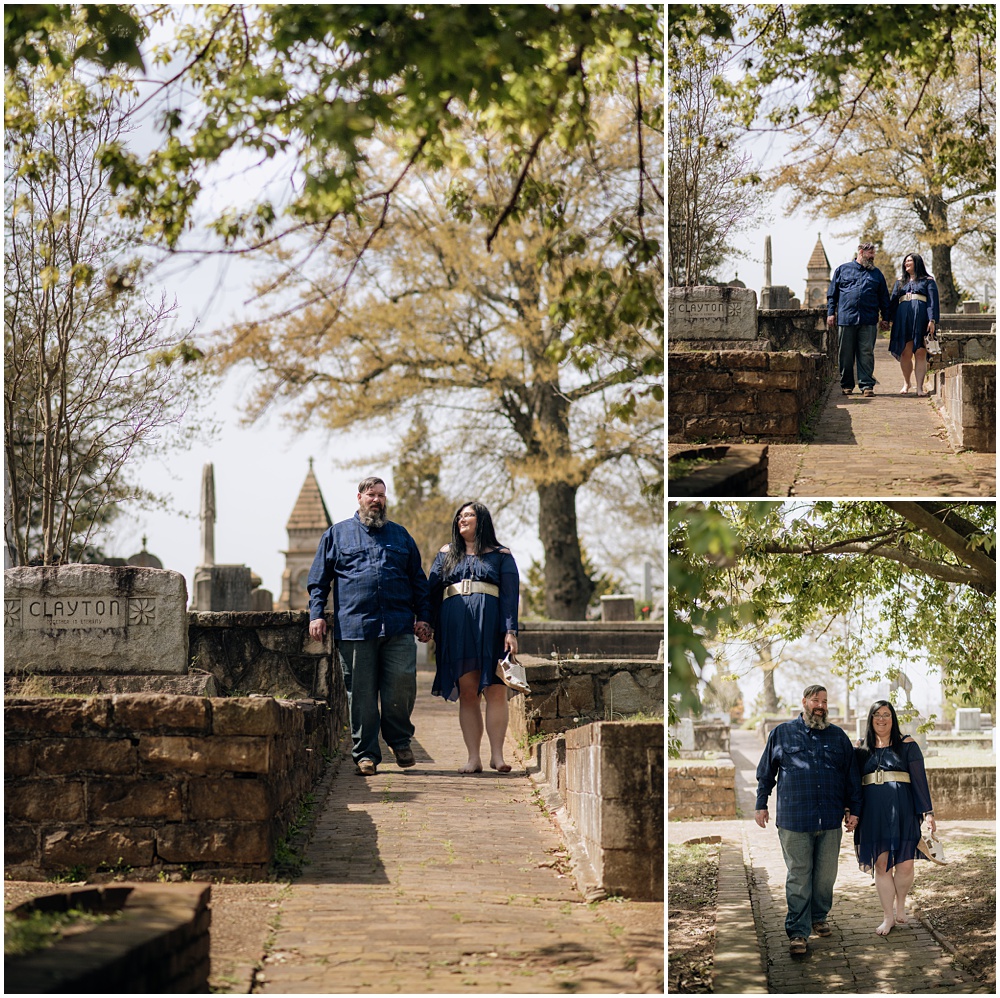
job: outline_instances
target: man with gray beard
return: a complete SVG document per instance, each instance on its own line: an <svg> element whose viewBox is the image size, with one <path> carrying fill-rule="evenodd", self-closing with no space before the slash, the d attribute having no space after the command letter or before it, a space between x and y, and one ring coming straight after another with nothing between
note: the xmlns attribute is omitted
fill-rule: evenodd
<svg viewBox="0 0 1000 998"><path fill-rule="evenodd" d="M842 393L848 396L852 394L855 383L855 364L857 369L857 382L865 397L874 397L874 350L880 311L884 325L889 319L890 301L885 279L881 271L874 267L875 247L873 243L864 242L859 245L856 259L836 268L828 290L828 326L831 330L836 325L838 329L839 351L838 358Z"/></svg>
<svg viewBox="0 0 1000 998"><path fill-rule="evenodd" d="M416 697L416 650L414 635L423 643L431 639L429 592L417 545L403 527L388 520L386 486L380 478L368 477L358 485L358 509L353 518L333 524L322 537L306 584L310 594L310 637L321 642L326 634L325 605L332 592L334 640L341 662L348 698L352 740L352 753L359 776L374 776L381 761L379 731L401 768L412 767L416 761L410 743L415 731L410 718Z"/></svg>
<svg viewBox="0 0 1000 998"><path fill-rule="evenodd" d="M827 937L832 933L827 918L833 903L833 889L837 874L843 821L848 832L857 825L861 806L861 783L850 738L841 728L828 722L827 690L821 685L811 685L803 691L801 714L794 720L777 725L771 732L757 768L758 788L754 821L764 829L769 819L768 798L777 781L777 830L787 870L786 885L787 914L785 924L792 955L805 955L810 932Z"/></svg>

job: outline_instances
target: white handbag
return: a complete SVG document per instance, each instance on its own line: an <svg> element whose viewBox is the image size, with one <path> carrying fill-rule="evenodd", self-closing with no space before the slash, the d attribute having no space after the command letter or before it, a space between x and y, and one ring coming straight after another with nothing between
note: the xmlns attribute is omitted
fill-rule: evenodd
<svg viewBox="0 0 1000 998"><path fill-rule="evenodd" d="M507 686L516 692L525 693L531 693L530 687L527 682L525 669L517 660L514 655L508 652L503 659L498 662L496 674Z"/></svg>

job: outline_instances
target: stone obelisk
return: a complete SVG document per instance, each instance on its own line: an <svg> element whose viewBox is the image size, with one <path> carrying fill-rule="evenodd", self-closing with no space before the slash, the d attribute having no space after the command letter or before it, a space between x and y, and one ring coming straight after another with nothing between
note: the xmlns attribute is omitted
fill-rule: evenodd
<svg viewBox="0 0 1000 998"><path fill-rule="evenodd" d="M201 548L202 552L200 566L207 567L215 565L214 548L214 528L216 512L214 477L214 465L208 462L203 468L201 495L200 520L201 524Z"/></svg>

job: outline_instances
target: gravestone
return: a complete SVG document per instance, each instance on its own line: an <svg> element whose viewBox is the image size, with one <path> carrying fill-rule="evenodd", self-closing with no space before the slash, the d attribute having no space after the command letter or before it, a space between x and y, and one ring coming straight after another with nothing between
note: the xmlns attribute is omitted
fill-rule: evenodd
<svg viewBox="0 0 1000 998"><path fill-rule="evenodd" d="M757 339L757 295L752 289L736 288L728 286L694 286L681 288L669 288L667 308L668 335L676 339L701 340L749 341Z"/></svg>
<svg viewBox="0 0 1000 998"><path fill-rule="evenodd" d="M601 619L605 621L631 621L635 620L634 597L629 595L606 595L601 597Z"/></svg>
<svg viewBox="0 0 1000 998"><path fill-rule="evenodd" d="M692 718L688 717L684 717L679 719L675 732L676 737L680 739L680 748L684 751L695 751L694 723Z"/></svg>
<svg viewBox="0 0 1000 998"><path fill-rule="evenodd" d="M980 718L981 712L979 708L957 708L954 729L954 734L967 733L974 733L978 734L980 731Z"/></svg>
<svg viewBox="0 0 1000 998"><path fill-rule="evenodd" d="M195 572L194 581L195 594L191 609L201 612L209 611L224 612L249 611L252 607L253 578L250 568L244 565L213 565L199 567Z"/></svg>
<svg viewBox="0 0 1000 998"><path fill-rule="evenodd" d="M188 669L188 626L185 577L174 571L139 567L73 564L60 566L18 567L5 570L4 674L88 675L101 674L185 674Z"/></svg>

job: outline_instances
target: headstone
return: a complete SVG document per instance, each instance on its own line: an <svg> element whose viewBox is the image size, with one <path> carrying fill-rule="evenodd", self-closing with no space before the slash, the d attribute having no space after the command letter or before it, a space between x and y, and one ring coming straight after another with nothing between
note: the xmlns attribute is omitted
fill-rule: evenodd
<svg viewBox="0 0 1000 998"><path fill-rule="evenodd" d="M862 740L865 738L867 730L867 717L859 717L855 719L856 731L856 740Z"/></svg>
<svg viewBox="0 0 1000 998"><path fill-rule="evenodd" d="M602 621L635 621L634 597L629 595L607 595L601 597L601 605Z"/></svg>
<svg viewBox="0 0 1000 998"><path fill-rule="evenodd" d="M963 733L978 733L980 730L980 720L981 712L979 708L957 708L954 729L954 733L958 734Z"/></svg>
<svg viewBox="0 0 1000 998"><path fill-rule="evenodd" d="M250 568L244 565L212 565L197 568L194 579L195 597L192 608L199 611L228 612L249 611L252 607L253 580Z"/></svg>
<svg viewBox="0 0 1000 998"><path fill-rule="evenodd" d="M690 751L695 751L695 746L694 723L691 717L680 718L677 727L677 736L679 737L681 750Z"/></svg>
<svg viewBox="0 0 1000 998"><path fill-rule="evenodd" d="M5 570L4 669L7 674L184 674L188 667L188 624L184 575L173 571L138 567L71 564L58 566L18 567Z"/></svg>
<svg viewBox="0 0 1000 998"><path fill-rule="evenodd" d="M966 301L962 303L963 307L963 314L981 314L981 306L979 301Z"/></svg>
<svg viewBox="0 0 1000 998"><path fill-rule="evenodd" d="M757 339L757 320L756 293L751 289L715 286L668 288L668 334L676 339L753 340Z"/></svg>
<svg viewBox="0 0 1000 998"><path fill-rule="evenodd" d="M790 303L792 298L792 294L791 289L787 286L769 286L762 289L761 300L761 309L765 310L776 309L787 309L793 307Z"/></svg>

